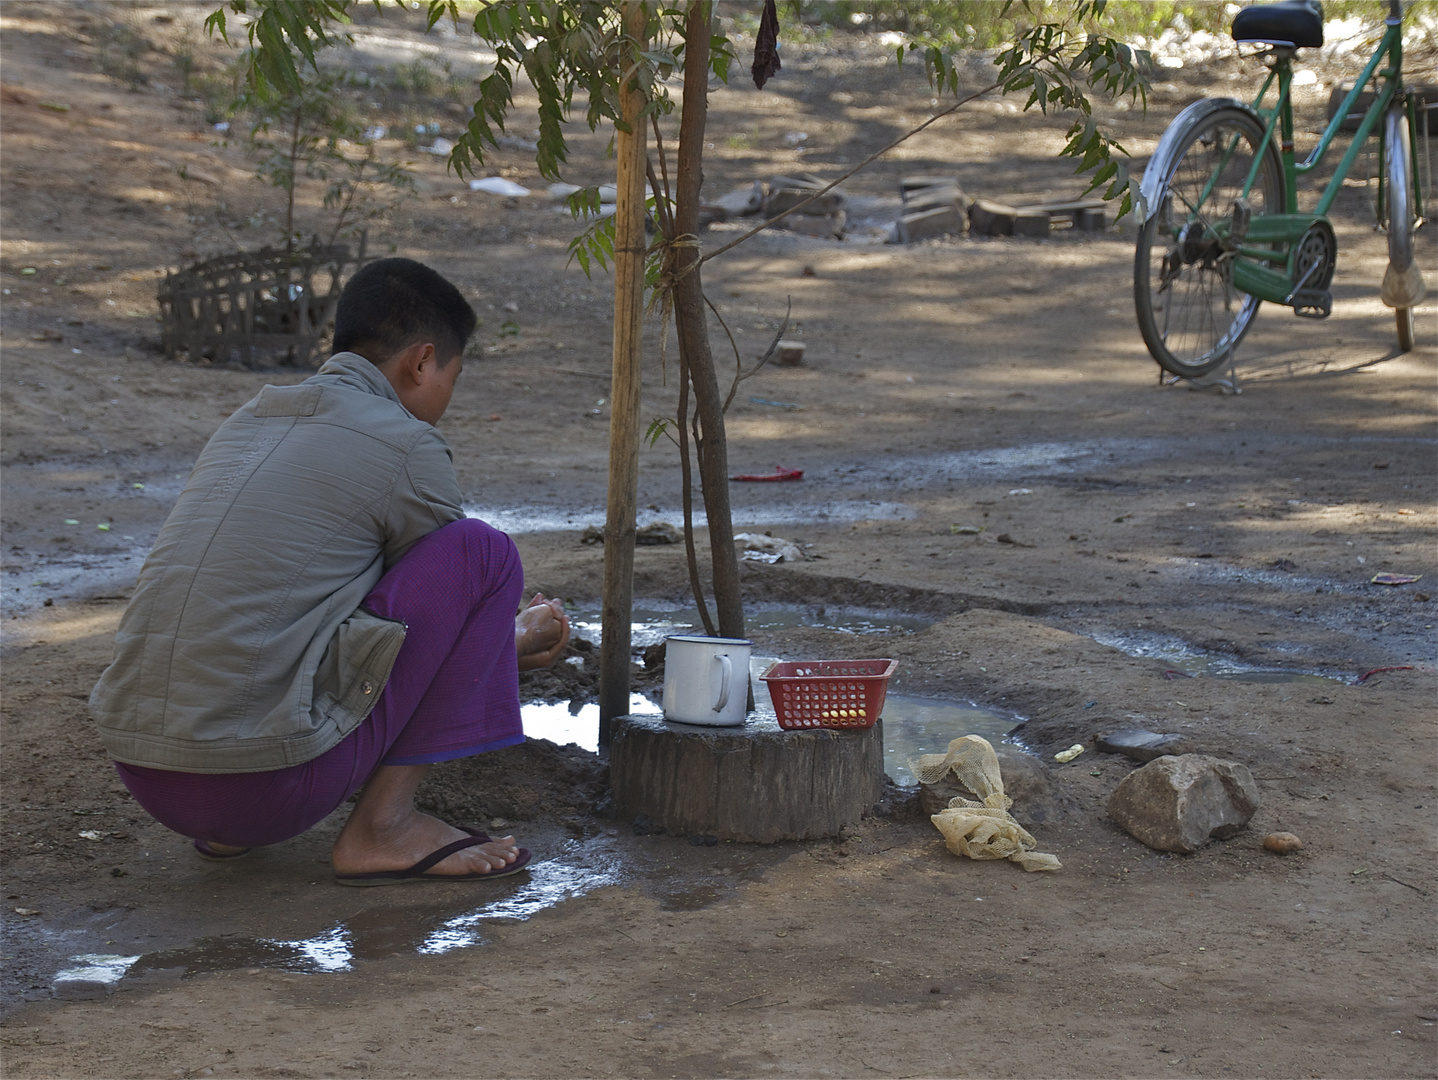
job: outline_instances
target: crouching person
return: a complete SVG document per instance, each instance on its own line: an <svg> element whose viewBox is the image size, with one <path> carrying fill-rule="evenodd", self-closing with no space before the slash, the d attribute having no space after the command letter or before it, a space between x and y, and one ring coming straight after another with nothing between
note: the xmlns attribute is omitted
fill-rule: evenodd
<svg viewBox="0 0 1438 1080"><path fill-rule="evenodd" d="M523 580L519 556L509 536L463 514L451 452L434 427L450 402L476 316L452 283L416 261L394 258L368 264L354 275L338 302L333 355L315 376L295 386L268 386L220 426L203 451L142 570L116 636L115 655L89 699L103 740L127 789L158 822L188 837L206 859L232 859L305 832L359 790L360 795L331 852L336 880L349 886L491 878L523 870L531 855L511 837L496 838L419 813L412 800L431 765L523 742L516 671L553 663L569 639L563 604L538 596L518 614Z"/></svg>

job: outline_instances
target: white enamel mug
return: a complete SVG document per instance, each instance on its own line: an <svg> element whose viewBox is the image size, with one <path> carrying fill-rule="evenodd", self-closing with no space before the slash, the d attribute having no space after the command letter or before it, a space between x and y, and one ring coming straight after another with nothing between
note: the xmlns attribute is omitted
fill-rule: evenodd
<svg viewBox="0 0 1438 1080"><path fill-rule="evenodd" d="M737 726L745 722L749 688L749 666L752 644L749 640L683 635L666 638L663 708L666 720L694 725Z"/></svg>

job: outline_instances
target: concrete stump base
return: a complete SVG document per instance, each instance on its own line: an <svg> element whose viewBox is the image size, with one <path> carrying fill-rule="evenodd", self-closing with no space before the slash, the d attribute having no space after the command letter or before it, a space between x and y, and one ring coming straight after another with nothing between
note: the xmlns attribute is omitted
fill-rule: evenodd
<svg viewBox="0 0 1438 1080"><path fill-rule="evenodd" d="M837 836L844 825L857 821L880 801L884 781L882 720L871 729L783 731L774 720L751 721L742 727L704 727L669 723L655 716L624 716L612 720L610 750L611 783L618 818L625 823L643 814L673 835L711 835L723 840L765 843Z"/></svg>

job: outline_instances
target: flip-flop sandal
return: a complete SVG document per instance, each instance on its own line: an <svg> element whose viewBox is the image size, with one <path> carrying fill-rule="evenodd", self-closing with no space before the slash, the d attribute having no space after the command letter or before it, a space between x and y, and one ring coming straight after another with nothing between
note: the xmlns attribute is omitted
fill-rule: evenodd
<svg viewBox="0 0 1438 1080"><path fill-rule="evenodd" d="M491 842L491 837L486 833L460 826L470 835L436 850L407 869L346 875L335 874L335 882L347 886L370 887L394 885L423 881L436 882L468 882L512 876L528 868L533 855L528 849L518 848L516 861L501 869L460 875L427 873L431 868L456 852Z"/></svg>
<svg viewBox="0 0 1438 1080"><path fill-rule="evenodd" d="M232 852L222 852L212 847L206 842L200 839L194 839L193 844L194 849L200 857L208 861L219 862L226 862L241 858L250 854L254 848L245 848Z"/></svg>

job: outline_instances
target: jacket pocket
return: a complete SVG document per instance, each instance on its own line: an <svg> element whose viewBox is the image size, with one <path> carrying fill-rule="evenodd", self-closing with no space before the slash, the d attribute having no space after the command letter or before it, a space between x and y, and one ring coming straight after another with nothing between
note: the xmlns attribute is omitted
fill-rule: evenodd
<svg viewBox="0 0 1438 1080"><path fill-rule="evenodd" d="M347 734L372 711L389 677L398 653L405 639L406 629L404 623L379 617L361 609L340 625L322 659L316 677L315 704Z"/></svg>

